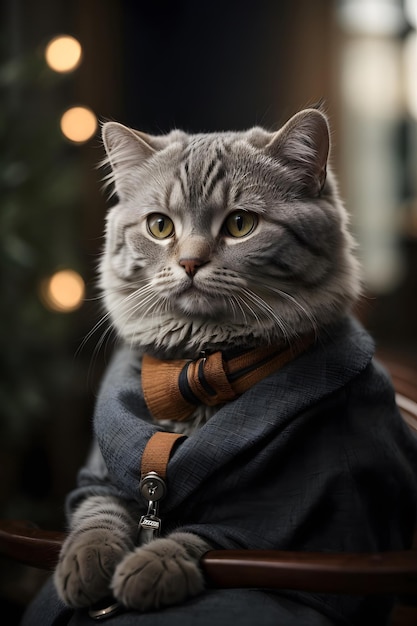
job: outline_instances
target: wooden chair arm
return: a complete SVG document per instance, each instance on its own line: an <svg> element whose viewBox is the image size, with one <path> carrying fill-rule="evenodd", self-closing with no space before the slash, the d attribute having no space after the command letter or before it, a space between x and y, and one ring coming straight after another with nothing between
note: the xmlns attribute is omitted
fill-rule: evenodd
<svg viewBox="0 0 417 626"><path fill-rule="evenodd" d="M314 592L365 594L381 594L386 593L417 594L417 550L377 553L335 553L301 552L269 550L214 550L208 552L202 557L201 565L210 586L220 588L240 588L259 587L282 589L301 589ZM34 567L52 570L56 564L65 533L40 529L26 521L0 520L0 554Z"/></svg>
<svg viewBox="0 0 417 626"><path fill-rule="evenodd" d="M210 585L218 588L249 587L284 589L295 589L323 593L376 594L408 594L412 595L417 593L417 551L406 551L375 553L338 553L304 552L269 550L213 550L204 555L201 562L202 568Z"/></svg>
<svg viewBox="0 0 417 626"><path fill-rule="evenodd" d="M17 520L0 520L0 555L40 569L53 570L57 562L60 550L65 537L65 532L44 530L27 521Z"/></svg>

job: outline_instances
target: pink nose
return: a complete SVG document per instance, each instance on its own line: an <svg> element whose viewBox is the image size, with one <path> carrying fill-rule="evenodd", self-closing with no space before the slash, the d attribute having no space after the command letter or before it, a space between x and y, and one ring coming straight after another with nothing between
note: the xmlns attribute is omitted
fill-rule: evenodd
<svg viewBox="0 0 417 626"><path fill-rule="evenodd" d="M203 259L197 258L183 258L185 259L180 259L179 264L184 268L187 275L191 277L193 277L197 271L198 268L202 266L204 263Z"/></svg>

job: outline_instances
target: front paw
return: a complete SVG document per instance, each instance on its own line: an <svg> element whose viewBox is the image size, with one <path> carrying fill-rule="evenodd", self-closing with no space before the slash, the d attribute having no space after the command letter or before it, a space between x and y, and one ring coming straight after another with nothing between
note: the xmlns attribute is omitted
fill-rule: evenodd
<svg viewBox="0 0 417 626"><path fill-rule="evenodd" d="M130 553L119 563L114 574L111 585L114 597L126 607L143 611L180 603L189 597L196 595L202 591L204 587L203 575L198 565L198 560L190 555L176 540L168 539L158 539Z"/></svg>
<svg viewBox="0 0 417 626"><path fill-rule="evenodd" d="M128 547L115 541L114 536L107 530L99 530L95 529L73 536L69 536L63 545L59 561L54 574L54 582L58 593L65 604L74 608L81 608L89 606L109 594L109 585L117 564L124 556Z"/></svg>

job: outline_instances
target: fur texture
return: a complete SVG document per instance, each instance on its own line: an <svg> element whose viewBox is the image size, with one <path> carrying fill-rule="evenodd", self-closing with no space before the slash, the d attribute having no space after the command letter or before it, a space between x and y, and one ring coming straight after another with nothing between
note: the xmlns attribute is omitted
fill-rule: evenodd
<svg viewBox="0 0 417 626"><path fill-rule="evenodd" d="M191 135L178 131L162 137L152 137L112 122L103 126L103 138L111 171L107 182L112 185L120 202L109 211L106 230L106 243L100 269L101 282L107 313L122 340L134 348L168 358L193 358L205 349L268 344L287 345L302 334L315 332L347 313L360 291L359 268L353 253L354 244L347 228L347 216L339 198L334 178L328 167L329 129L324 113L311 108L296 115L276 134L257 128L242 132ZM179 602L202 591L205 584L197 562L210 545L197 536L178 533L135 548L135 523L124 502L97 496L84 502L72 517L70 534L64 545L54 579L61 598L72 607L86 606L111 592L126 607L145 610ZM201 406L190 423L166 426L189 434L212 415L213 409Z"/></svg>

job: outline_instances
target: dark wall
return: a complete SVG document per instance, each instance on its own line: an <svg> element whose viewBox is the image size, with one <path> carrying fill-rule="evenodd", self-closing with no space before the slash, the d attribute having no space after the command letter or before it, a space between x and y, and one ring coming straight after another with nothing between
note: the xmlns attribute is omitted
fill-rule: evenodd
<svg viewBox="0 0 417 626"><path fill-rule="evenodd" d="M286 3L263 0L256 2L245 2L214 0L209 3L199 3L189 0L149 3L125 0L123 12L125 96L126 122L134 126L139 124L144 130L159 132L178 127L191 131L208 131L243 128L259 123L269 125L276 124L276 86L283 83L282 68L284 60L279 48L286 22L284 14Z"/></svg>
<svg viewBox="0 0 417 626"><path fill-rule="evenodd" d="M330 36L332 3L326 0L319 0L313 3L302 0L251 0L247 2L214 0L210 4L188 0L163 0L154 3L126 0L123 4L123 62L125 122L151 132L164 132L176 127L195 132L246 128L258 124L275 128L286 118L305 105L321 98L332 98L331 71L332 56L328 53L333 40Z"/></svg>

